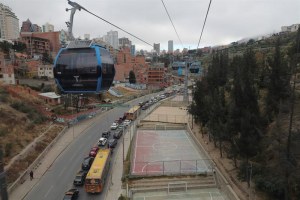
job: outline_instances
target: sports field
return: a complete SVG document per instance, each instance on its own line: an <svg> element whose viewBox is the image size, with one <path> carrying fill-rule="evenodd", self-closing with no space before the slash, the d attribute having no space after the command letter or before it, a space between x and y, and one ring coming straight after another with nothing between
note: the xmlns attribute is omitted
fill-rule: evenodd
<svg viewBox="0 0 300 200"><path fill-rule="evenodd" d="M205 157L203 153L198 149L188 134L185 130L163 130L165 131L157 130L138 130L137 133L135 142L134 157L132 160L131 174L136 175L146 175L169 174L178 174L201 173L211 172L211 161Z"/></svg>
<svg viewBox="0 0 300 200"><path fill-rule="evenodd" d="M224 195L216 188L210 188L206 189L196 189L179 192L155 191L157 192L145 192L137 193L133 194L133 200L200 200L228 200L228 198Z"/></svg>

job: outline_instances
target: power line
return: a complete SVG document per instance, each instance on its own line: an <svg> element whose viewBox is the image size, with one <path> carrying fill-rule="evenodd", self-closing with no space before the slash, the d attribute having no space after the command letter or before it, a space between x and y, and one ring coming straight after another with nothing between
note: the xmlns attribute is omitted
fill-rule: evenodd
<svg viewBox="0 0 300 200"><path fill-rule="evenodd" d="M95 14L91 12L83 7L76 3L79 7L80 6L81 9L84 10L94 16L113 26L122 31L141 41L153 47L154 46L144 40L127 31L120 27L110 22Z"/></svg>
<svg viewBox="0 0 300 200"><path fill-rule="evenodd" d="M210 0L206 15L202 29L200 37L198 42L197 49L199 48L200 43L202 36L203 32L206 22L207 18L210 8L212 0Z"/></svg>
<svg viewBox="0 0 300 200"><path fill-rule="evenodd" d="M161 0L162 3L169 18L173 27L180 42L182 46L183 49L183 45L178 33L175 27L175 25L174 25L172 20L169 14L165 4L164 4L163 0Z"/></svg>

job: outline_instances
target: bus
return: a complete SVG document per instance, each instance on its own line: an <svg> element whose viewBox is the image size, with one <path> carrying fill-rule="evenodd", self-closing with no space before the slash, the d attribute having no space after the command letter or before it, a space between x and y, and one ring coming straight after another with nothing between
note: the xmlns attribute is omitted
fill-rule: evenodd
<svg viewBox="0 0 300 200"><path fill-rule="evenodd" d="M139 115L140 113L141 107L137 105L137 106L132 107L130 110L125 113L126 119L128 120L132 120L132 121L136 119Z"/></svg>
<svg viewBox="0 0 300 200"><path fill-rule="evenodd" d="M92 165L86 177L85 182L85 191L88 193L98 193L102 192L107 174L108 174L110 164L111 150L109 149L99 149L99 150L95 157Z"/></svg>

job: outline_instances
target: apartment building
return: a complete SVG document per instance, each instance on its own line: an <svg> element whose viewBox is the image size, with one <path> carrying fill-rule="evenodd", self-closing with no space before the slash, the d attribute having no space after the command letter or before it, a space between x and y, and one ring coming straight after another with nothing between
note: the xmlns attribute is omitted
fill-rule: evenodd
<svg viewBox="0 0 300 200"><path fill-rule="evenodd" d="M129 48L125 48L121 50L120 50L117 55L117 61L115 66L116 72L115 78L114 79L115 81L128 82L129 74L130 70L134 71L136 77L137 83L145 83L146 80L147 82L147 75L148 65L145 61L145 57L143 56L132 56Z"/></svg>
<svg viewBox="0 0 300 200"><path fill-rule="evenodd" d="M58 32L21 32L20 37L21 35L21 40L26 44L27 48L29 51L29 55L33 56L34 54L41 55L44 53L48 53L47 54L51 53L53 58L54 57L55 57L61 47L60 38L60 32L56 31Z"/></svg>
<svg viewBox="0 0 300 200"><path fill-rule="evenodd" d="M157 63L152 66L149 67L148 72L148 86L154 88L160 88L165 86L166 84L165 76L166 72L163 63Z"/></svg>
<svg viewBox="0 0 300 200"><path fill-rule="evenodd" d="M54 25L50 24L48 22L42 26L42 32L54 32Z"/></svg>
<svg viewBox="0 0 300 200"><path fill-rule="evenodd" d="M40 65L38 68L38 77L41 78L41 77L54 78L53 71L53 66L51 65Z"/></svg>
<svg viewBox="0 0 300 200"><path fill-rule="evenodd" d="M15 14L11 9L10 7L3 5L5 4L0 3L0 37L1 39L12 40L19 38L19 20Z"/></svg>

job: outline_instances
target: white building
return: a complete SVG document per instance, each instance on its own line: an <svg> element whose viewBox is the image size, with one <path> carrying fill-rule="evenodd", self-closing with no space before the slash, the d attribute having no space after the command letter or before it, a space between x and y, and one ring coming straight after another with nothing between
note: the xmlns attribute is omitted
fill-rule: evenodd
<svg viewBox="0 0 300 200"><path fill-rule="evenodd" d="M300 24L294 24L290 26L282 26L281 29L282 32L296 32L300 26Z"/></svg>
<svg viewBox="0 0 300 200"><path fill-rule="evenodd" d="M48 22L42 26L42 31L45 32L54 32L54 25L50 24Z"/></svg>
<svg viewBox="0 0 300 200"><path fill-rule="evenodd" d="M84 34L84 40L90 40L90 34Z"/></svg>
<svg viewBox="0 0 300 200"><path fill-rule="evenodd" d="M107 36L102 38L104 39L104 41L109 44L115 49L118 49L119 45L118 32L116 31L109 31L111 32L107 32Z"/></svg>
<svg viewBox="0 0 300 200"><path fill-rule="evenodd" d="M169 40L168 43L168 53L173 53L173 40Z"/></svg>
<svg viewBox="0 0 300 200"><path fill-rule="evenodd" d="M13 40L19 38L19 20L15 14L15 13L12 12L11 8L0 3L0 38L8 40Z"/></svg>
<svg viewBox="0 0 300 200"><path fill-rule="evenodd" d="M160 54L160 43L156 44L156 43L153 44L154 50L157 54Z"/></svg>
<svg viewBox="0 0 300 200"><path fill-rule="evenodd" d="M38 68L38 77L43 77L54 78L53 72L53 68L52 65L40 65Z"/></svg>

